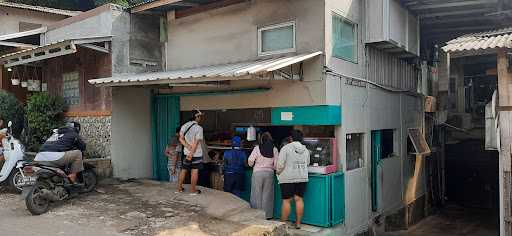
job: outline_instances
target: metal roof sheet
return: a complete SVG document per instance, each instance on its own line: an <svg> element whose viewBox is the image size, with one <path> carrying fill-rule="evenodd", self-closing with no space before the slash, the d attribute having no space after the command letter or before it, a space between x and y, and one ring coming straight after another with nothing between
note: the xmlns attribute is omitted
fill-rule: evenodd
<svg viewBox="0 0 512 236"><path fill-rule="evenodd" d="M13 8L24 9L42 12L60 15L69 16L75 16L83 12L79 11L73 11L46 7L30 5L11 2L7 2L2 0L0 0L0 6L10 7Z"/></svg>
<svg viewBox="0 0 512 236"><path fill-rule="evenodd" d="M446 52L457 52L477 50L481 50L499 48L512 48L512 28L504 28L506 29L501 29L483 32L464 35L450 41L442 48Z"/></svg>
<svg viewBox="0 0 512 236"><path fill-rule="evenodd" d="M18 38L23 37L35 35L40 34L47 32L47 27L40 27L42 28L32 29L34 30L25 31L9 34L4 35L0 35L0 40L9 40Z"/></svg>
<svg viewBox="0 0 512 236"><path fill-rule="evenodd" d="M228 78L262 74L274 71L312 58L320 55L323 53L319 51L313 53L277 58L253 61L203 67L187 69L182 69L169 71L138 74L125 74L112 77L89 80L89 83L100 86L117 86L138 85L159 84L163 84L175 82L178 80L185 82L198 82L194 79L199 79L212 78L212 81L219 80L225 80Z"/></svg>
<svg viewBox="0 0 512 236"><path fill-rule="evenodd" d="M94 37L73 39L61 40L45 45L27 49L7 54L0 56L0 62L4 64L5 67L9 67L31 63L65 55L75 53L77 45L87 44L99 42L111 41L111 35L106 37Z"/></svg>
<svg viewBox="0 0 512 236"><path fill-rule="evenodd" d="M2 59L22 54L39 49L44 48L49 48L52 46L66 42L68 42L74 44L78 44L96 42L110 41L112 37L111 36L108 36L104 37L96 37L80 38L76 38L63 40L59 40L45 45L39 46L32 48L19 51L16 52L3 55L0 56L0 59Z"/></svg>

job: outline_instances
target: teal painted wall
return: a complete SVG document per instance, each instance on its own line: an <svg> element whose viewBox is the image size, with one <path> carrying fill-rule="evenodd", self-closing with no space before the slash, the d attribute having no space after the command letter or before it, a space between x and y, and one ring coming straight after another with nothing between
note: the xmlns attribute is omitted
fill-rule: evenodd
<svg viewBox="0 0 512 236"><path fill-rule="evenodd" d="M341 125L342 121L342 110L340 106L326 105L320 105L316 106L307 106L285 107L272 108L272 125Z"/></svg>

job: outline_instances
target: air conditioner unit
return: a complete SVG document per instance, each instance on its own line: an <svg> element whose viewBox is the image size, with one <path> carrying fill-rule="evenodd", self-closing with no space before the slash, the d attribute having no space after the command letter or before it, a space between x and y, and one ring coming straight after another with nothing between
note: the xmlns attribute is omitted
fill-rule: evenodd
<svg viewBox="0 0 512 236"><path fill-rule="evenodd" d="M378 48L382 49L391 53L402 53L406 56L419 56L420 46L419 40L420 38L420 28L418 18L400 4L399 0L366 0L366 43L373 45Z"/></svg>

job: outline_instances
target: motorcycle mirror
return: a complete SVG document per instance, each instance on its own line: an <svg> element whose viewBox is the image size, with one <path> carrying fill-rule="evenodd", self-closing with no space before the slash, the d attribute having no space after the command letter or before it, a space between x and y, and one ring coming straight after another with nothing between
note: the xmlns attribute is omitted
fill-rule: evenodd
<svg viewBox="0 0 512 236"><path fill-rule="evenodd" d="M10 121L9 120L8 125L9 128L12 127L12 121Z"/></svg>

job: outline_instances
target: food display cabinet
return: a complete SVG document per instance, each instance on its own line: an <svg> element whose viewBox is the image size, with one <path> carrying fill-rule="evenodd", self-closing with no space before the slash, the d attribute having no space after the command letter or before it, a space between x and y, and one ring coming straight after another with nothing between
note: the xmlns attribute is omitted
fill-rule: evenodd
<svg viewBox="0 0 512 236"><path fill-rule="evenodd" d="M337 162L337 143L335 138L311 138L307 137L309 138L304 138L303 144L307 147L310 152L310 165L308 169L310 173L323 174L328 174L336 172L338 167Z"/></svg>

